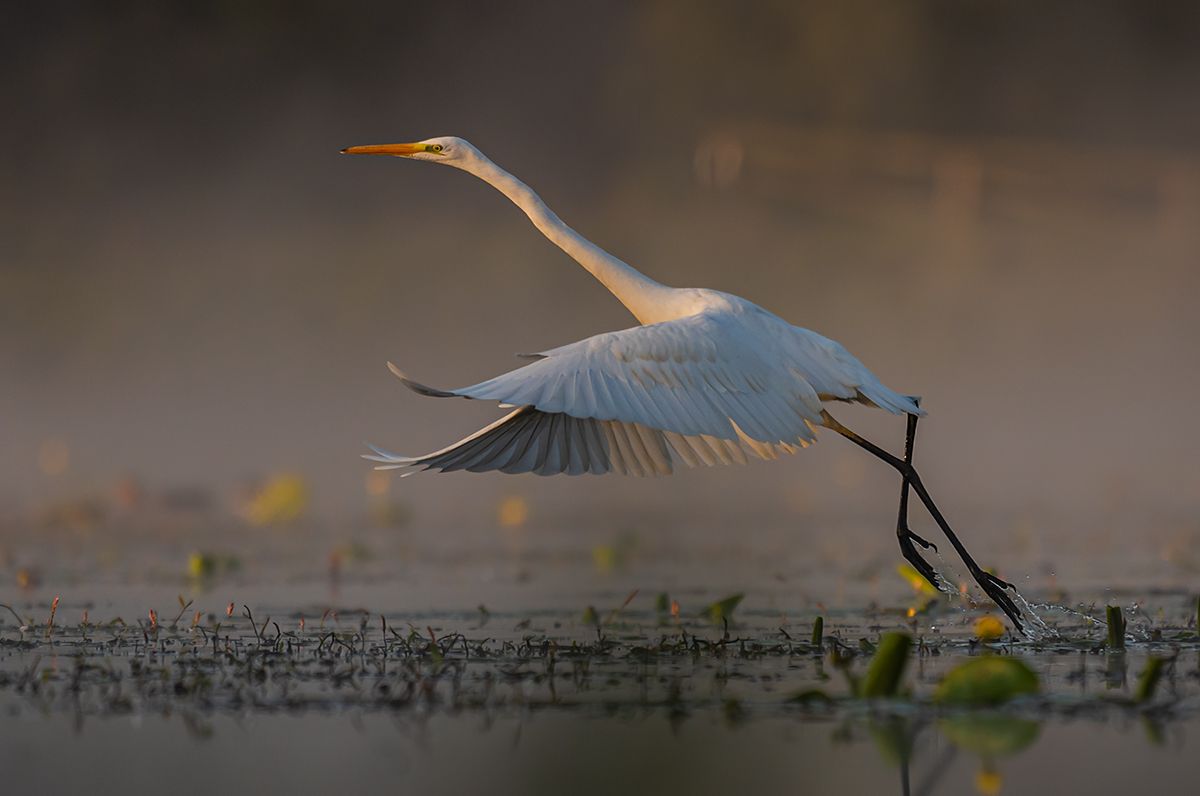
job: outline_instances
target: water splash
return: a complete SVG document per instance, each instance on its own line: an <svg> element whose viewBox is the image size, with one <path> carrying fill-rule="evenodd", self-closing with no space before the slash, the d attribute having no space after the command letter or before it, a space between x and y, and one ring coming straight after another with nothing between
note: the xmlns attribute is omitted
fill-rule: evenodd
<svg viewBox="0 0 1200 796"><path fill-rule="evenodd" d="M1072 617L1083 620L1095 627L1107 629L1107 623L1088 614L1078 610L1056 603L1031 603L1032 607L1046 611L1053 611L1063 613Z"/></svg>
<svg viewBox="0 0 1200 796"><path fill-rule="evenodd" d="M1028 619L1023 630L1026 637L1033 641L1049 641L1061 639L1061 634L1054 628L1050 627L1036 609L1047 607L1041 604L1035 604L1026 599L1014 585L1010 590L1012 599L1026 611Z"/></svg>
<svg viewBox="0 0 1200 796"><path fill-rule="evenodd" d="M1014 584L1008 591L1011 598L1023 611L1025 618L1021 632L1029 641L1038 642L1063 641L1067 639L1059 630L1048 623L1045 613L1062 614L1082 621L1093 628L1107 630L1107 623L1083 611L1052 602L1037 602L1027 599ZM961 613L992 604L992 600L972 581L958 578L958 570L942 556L938 549L934 547L933 554L937 561L933 566L935 577L935 585ZM1129 627L1125 635L1127 641L1150 641L1153 637L1148 627ZM1125 610L1130 616L1137 615L1140 606L1136 602ZM968 583L966 592L955 586L956 582Z"/></svg>
<svg viewBox="0 0 1200 796"><path fill-rule="evenodd" d="M1052 628L1038 612L1037 608L1049 608L1044 604L1031 603L1014 585L1008 590L1014 602L1024 609L1025 620L1021 629L1022 634L1032 642L1059 640L1061 636L1056 629ZM960 611L965 612L978 605L992 603L991 599L981 592L978 597L970 593L971 585L965 593L954 587L951 580L944 574L943 570L954 572L954 568L943 558L939 550L935 548L934 554L941 566L934 566L938 589L949 597L952 603L957 603Z"/></svg>

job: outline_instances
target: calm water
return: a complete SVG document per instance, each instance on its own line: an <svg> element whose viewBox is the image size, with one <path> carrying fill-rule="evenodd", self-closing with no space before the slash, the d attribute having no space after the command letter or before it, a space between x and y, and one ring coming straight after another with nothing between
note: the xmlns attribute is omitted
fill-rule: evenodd
<svg viewBox="0 0 1200 796"><path fill-rule="evenodd" d="M93 541L28 538L10 546L8 568L26 570L25 588L6 576L1 597L28 627L0 608L0 760L9 788L49 792L240 791L320 793L404 788L439 793L588 793L778 789L806 793L1124 793L1151 783L1158 793L1194 793L1200 739L1200 656L1187 573L1154 578L1154 587L1098 587L1085 575L1104 568L1076 563L1077 574L1043 570L1023 586L1031 600L1066 604L1102 618L1104 603L1121 604L1129 620L1129 651L1119 655L1103 650L1104 626L1065 611L1041 611L1058 636L1035 644L1007 638L990 653L1020 656L1039 673L1043 694L993 711L946 711L929 698L946 671L983 650L971 640L974 621L985 612L965 598L926 601L896 571L882 544L878 561L854 568L830 553L658 548L617 535L599 544L506 538L464 552L433 539L363 536L352 545L325 542L327 534L271 534L251 540L232 530L204 538L230 558L201 579L187 575L192 538L123 541L108 548ZM811 621L825 616L824 647L864 653L852 668L860 674L881 631L907 630L923 641L905 676L912 699L870 704L848 699L847 679L810 643ZM1149 654L1174 658L1149 709L1128 704ZM711 602L744 592L728 629L700 615ZM835 700L798 703L791 697L815 688ZM54 594L62 594L51 633L45 628ZM1130 560L1132 578L1153 562ZM1084 585L1065 595L1062 582Z"/></svg>

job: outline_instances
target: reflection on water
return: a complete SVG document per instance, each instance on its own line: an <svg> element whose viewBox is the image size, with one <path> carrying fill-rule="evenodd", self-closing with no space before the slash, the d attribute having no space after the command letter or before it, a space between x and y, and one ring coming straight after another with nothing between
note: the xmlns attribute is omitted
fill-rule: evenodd
<svg viewBox="0 0 1200 796"><path fill-rule="evenodd" d="M895 716L871 719L869 725L871 736L883 759L899 768L902 791L905 795L935 793L960 750L978 760L975 784L978 791L988 796L1001 792L1003 785L1003 774L998 761L1021 751L1037 740L1040 730L1039 721L1010 715L987 713L980 715L964 715L941 718L932 724L929 720ZM921 761L914 758L917 737L924 732L934 732L940 735L940 740L948 741L931 761ZM921 763L920 774L914 782L913 768Z"/></svg>
<svg viewBox="0 0 1200 796"><path fill-rule="evenodd" d="M809 720L794 716L769 716L731 722L722 712L705 710L677 718L662 709L581 715L570 711L458 712L400 712L316 711L277 713L249 710L208 715L180 712L76 720L65 715L6 717L1 760L13 789L42 787L44 792L149 792L170 781L172 793L241 792L252 786L271 792L316 793L385 789L434 793L536 794L540 793L739 792L767 789L804 793L956 794L969 793L1126 793L1144 787L1151 771L1156 793L1190 793L1195 773L1195 719L1166 730L1160 741L1151 741L1136 721L1081 722L1061 717L1038 722L1017 719L994 740L987 730L953 728L916 719ZM1005 744L1031 743L1005 752Z"/></svg>
<svg viewBox="0 0 1200 796"><path fill-rule="evenodd" d="M878 649L880 633L909 625L903 608L830 608L820 642L810 639L807 621L788 620L772 610L730 599L719 624L705 618L704 596L681 594L685 609L672 597L578 590L571 602L589 605L588 613L543 609L420 612L298 608L298 603L225 606L203 593L201 611L181 597L176 608L117 618L93 607L81 622L63 620L77 605L18 604L0 625L0 761L13 787L59 791L96 790L96 770L122 770L112 789L148 789L154 780L205 761L202 775L172 788L183 792L256 786L302 792L389 787L398 783L432 792L585 793L782 788L804 792L1025 793L1065 788L1067 792L1117 793L1137 785L1130 771L1154 771L1162 793L1192 776L1200 718L1200 642L1186 624L1184 595L1160 595L1159 642L1132 642L1127 651L1107 653L1085 623L1061 628L1050 645L1008 639L985 647L972 639L971 620L933 634L922 626L897 700L854 700L847 684ZM957 665L986 654L1018 657L1038 672L1042 692L989 710L940 707L932 699L938 683ZM1151 655L1170 658L1156 697L1135 705L1128 675L1144 670ZM65 754L72 766L52 763Z"/></svg>
<svg viewBox="0 0 1200 796"><path fill-rule="evenodd" d="M405 787L433 792L606 793L661 789L925 794L1073 792L1124 793L1153 771L1160 793L1183 787L1193 774L1200 717L1200 642L1195 633L1195 594L1159 576L1111 590L1088 586L1087 572L1121 571L1113 562L1074 562L1081 570L1021 583L1054 633L1042 642L1013 638L995 627L968 588L953 598L916 590L885 552L855 567L784 538L714 549L677 546L623 530L539 536L526 525L500 525L500 531L446 537L387 529L347 534L317 526L274 530L215 525L203 529L60 536L41 529L6 536L0 612L0 759L9 786L50 792L150 790L168 778L181 793L253 787L300 792ZM1039 692L984 711L940 705L935 696L948 671L986 654L1027 662L1041 683ZM862 681L884 633L908 632L915 640L896 700L853 699L850 680ZM1123 604L1131 624L1123 653L1105 648L1104 605ZM1141 676L1152 656L1166 660L1154 697L1136 705ZM867 550L849 528L837 540L857 550ZM96 783L99 770L121 770L119 779Z"/></svg>

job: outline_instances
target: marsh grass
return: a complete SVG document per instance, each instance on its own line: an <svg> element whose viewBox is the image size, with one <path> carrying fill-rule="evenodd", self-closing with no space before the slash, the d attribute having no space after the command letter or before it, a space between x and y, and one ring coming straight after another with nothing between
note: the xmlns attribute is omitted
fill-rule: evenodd
<svg viewBox="0 0 1200 796"><path fill-rule="evenodd" d="M960 635L912 635L869 623L812 621L811 635L766 626L757 615L731 622L741 594L722 600L721 624L713 626L711 606L687 621L676 614L664 625L661 597L649 611L638 610L635 591L609 611L551 613L537 617L483 614L506 629L485 633L479 615L392 622L378 613L325 610L319 623L305 623L301 615L285 629L267 615L261 622L248 604L236 617L230 604L221 618L195 610L189 624L181 621L194 604L180 596L178 615L165 623L149 608L149 621L129 625L118 617L100 623L56 624L57 600L43 626L30 623L8 608L18 626L0 621L0 702L15 710L70 711L85 715L182 711L205 714L226 712L332 710L507 711L512 710L663 711L676 718L711 709L731 723L787 712L858 715L864 709L939 714L936 691L951 670L984 654L1025 662L1040 674L1044 687L1014 708L1027 717L1107 715L1114 711L1150 712L1159 722L1200 710L1200 645L1185 620L1158 628L1159 642L1132 641L1123 655L1101 655L1107 645L1093 640L980 644L967 623ZM1134 691L1118 699L1087 684L1110 679L1112 658L1145 664ZM831 680L826 667L844 674L845 687ZM1123 673L1115 689L1126 690Z"/></svg>

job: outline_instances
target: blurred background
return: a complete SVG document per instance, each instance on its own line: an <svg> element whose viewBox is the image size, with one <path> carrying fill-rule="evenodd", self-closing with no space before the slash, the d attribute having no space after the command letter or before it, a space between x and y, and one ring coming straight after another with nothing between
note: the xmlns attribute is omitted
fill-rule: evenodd
<svg viewBox="0 0 1200 796"><path fill-rule="evenodd" d="M341 147L460 134L534 187L570 225L663 283L730 290L843 343L893 388L922 395L931 417L921 425L917 456L926 482L966 538L1034 556L1046 546L1123 548L1150 537L1154 559L1194 573L1200 474L1195 432L1200 244L1200 5L1180 3L836 2L691 2L349 3L231 2L20 3L0 11L0 370L0 535L52 528L112 536L140 523L158 528L305 522L318 529L394 525L418 536L530 526L551 534L644 531L685 544L731 536L801 545L846 522L869 529L879 555L893 557L894 474L835 437L785 462L679 473L669 479L455 475L390 479L357 458L365 440L414 455L443 446L498 416L494 406L423 399L404 390L383 366L390 358L427 383L456 388L520 365L513 352L536 351L634 323L624 309L489 187L464 174L408 162L338 156ZM884 445L901 447L902 419L847 407L840 419Z"/></svg>

